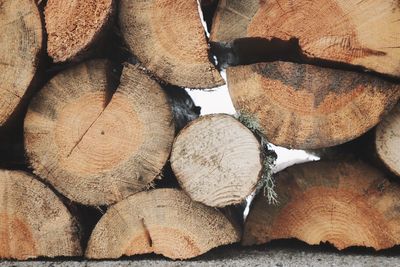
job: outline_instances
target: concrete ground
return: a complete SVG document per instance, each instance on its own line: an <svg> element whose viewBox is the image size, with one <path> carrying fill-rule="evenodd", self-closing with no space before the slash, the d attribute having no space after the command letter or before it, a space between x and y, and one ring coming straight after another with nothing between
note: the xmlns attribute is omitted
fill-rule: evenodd
<svg viewBox="0 0 400 267"><path fill-rule="evenodd" d="M225 266L274 266L278 267L291 266L375 266L379 267L396 266L400 266L400 247L380 252L376 252L366 249L352 249L339 252L331 247L326 245L320 246L308 246L297 241L278 241L269 245L249 248L242 248L238 246L232 246L216 249L202 256L192 260L186 261L174 261L168 260L160 256L152 255L126 258L116 261L85 261L77 259L73 260L62 259L21 262L16 262L8 261L0 262L0 267L10 266L23 267L34 266L57 267L90 267L143 266L147 267L158 266Z"/></svg>

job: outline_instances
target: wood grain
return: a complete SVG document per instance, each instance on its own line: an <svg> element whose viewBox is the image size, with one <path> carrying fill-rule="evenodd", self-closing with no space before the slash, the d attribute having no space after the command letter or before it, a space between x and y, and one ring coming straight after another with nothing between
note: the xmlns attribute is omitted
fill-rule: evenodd
<svg viewBox="0 0 400 267"><path fill-rule="evenodd" d="M291 148L308 149L322 148L337 145L355 139L377 124L387 112L391 110L397 102L400 96L400 86L366 74L285 62L273 62L227 68L228 88L234 105L237 111L251 115L260 126L269 141L275 144Z"/></svg>
<svg viewBox="0 0 400 267"><path fill-rule="evenodd" d="M383 120L377 127L376 131L375 142L377 153L379 157L385 164L390 170L398 176L400 176L400 104L397 105Z"/></svg>
<svg viewBox="0 0 400 267"><path fill-rule="evenodd" d="M14 171L0 170L0 259L12 259L23 260L41 257L78 256L82 256L82 251L80 243L80 229L78 224L58 197L46 186L38 181L32 176L21 171Z"/></svg>
<svg viewBox="0 0 400 267"><path fill-rule="evenodd" d="M136 194L111 207L98 223L91 236L85 256L90 259L110 259L141 254L155 253L160 254L172 259L187 259L195 257L204 253L215 247L238 242L240 238L240 233L220 211L190 200L188 196L178 189L158 189Z"/></svg>
<svg viewBox="0 0 400 267"><path fill-rule="evenodd" d="M171 155L171 165L179 183L185 192L194 200L213 207L222 207L234 204L240 204L254 191L256 186L261 178L262 164L262 147L254 134L238 121L231 116L223 114L214 114L201 117L193 122L181 131L174 143Z"/></svg>
<svg viewBox="0 0 400 267"><path fill-rule="evenodd" d="M36 174L50 182L58 190L72 200L87 205L103 205L113 203L144 189L160 172L168 158L174 137L175 129L171 107L166 94L156 82L152 80L136 66L128 65L124 67L119 86L113 94L110 88L110 82L107 78L111 70L105 61L95 60L78 65L59 74L49 82L31 102L24 124L26 150L29 161Z"/></svg>
<svg viewBox="0 0 400 267"><path fill-rule="evenodd" d="M213 88L224 84L224 81L209 59L208 47L198 11L198 5L196 0L153 0L149 1L145 0L138 0L134 1L122 0L120 9L119 17L122 33L131 52L136 55L143 65L161 79L171 84L191 88Z"/></svg>
<svg viewBox="0 0 400 267"><path fill-rule="evenodd" d="M42 49L42 25L39 11L34 1L30 0L4 0L0 2L0 82L0 126L3 126L17 110L18 106L26 94L36 76L40 56Z"/></svg>
<svg viewBox="0 0 400 267"><path fill-rule="evenodd" d="M400 243L400 216L398 205L400 198L400 186L394 183L390 183L383 173L367 164L354 161L343 162L334 161L307 163L293 166L277 174L277 191L279 204L275 206L269 205L266 198L260 193L253 202L246 222L242 244L247 245L261 244L276 239L296 238L312 245L317 245L323 242L328 242L340 250L349 247L355 246L370 247L376 250L390 248Z"/></svg>
<svg viewBox="0 0 400 267"><path fill-rule="evenodd" d="M367 0L363 1L355 0L293 1L289 0L271 1L250 1L250 5L244 5L241 1L231 0L225 0L220 2L218 10L215 16L211 37L211 42L230 42L238 38L255 37L270 39L278 39L288 41L296 38L303 53L307 57L347 63L360 66L374 71L393 76L400 77L400 6L398 0Z"/></svg>
<svg viewBox="0 0 400 267"><path fill-rule="evenodd" d="M98 41L112 20L112 17L115 10L115 1L111 0L87 0L83 1L75 0L70 1L56 0L48 0L45 9L45 18L46 28L48 36L47 49L49 56L53 58L54 62L60 62L77 60L90 50L94 44Z"/></svg>

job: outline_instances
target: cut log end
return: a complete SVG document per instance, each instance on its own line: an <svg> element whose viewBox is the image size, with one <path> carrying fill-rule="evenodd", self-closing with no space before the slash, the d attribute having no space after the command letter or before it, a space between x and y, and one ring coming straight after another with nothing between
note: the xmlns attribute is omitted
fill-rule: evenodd
<svg viewBox="0 0 400 267"><path fill-rule="evenodd" d="M16 110L18 106L35 77L40 53L42 50L42 25L39 11L34 1L28 0L7 0L0 3L0 27L1 25L0 37L0 126L5 124Z"/></svg>
<svg viewBox="0 0 400 267"><path fill-rule="evenodd" d="M134 195L111 207L97 225L91 236L85 256L90 259L108 259L117 258L124 255L128 256L151 253L161 254L172 259L186 259L196 257L218 246L239 242L240 235L227 218L219 211L196 202L192 202L189 197L181 191L174 189L158 189L147 192L142 192Z"/></svg>
<svg viewBox="0 0 400 267"><path fill-rule="evenodd" d="M239 0L220 0L218 4L217 10L214 16L210 37L210 41L213 42L229 43L234 41L236 39L243 38L247 36L247 29L252 20L252 19L260 7L260 0L247 0L246 2Z"/></svg>
<svg viewBox="0 0 400 267"><path fill-rule="evenodd" d="M171 166L180 184L193 200L215 207L222 207L243 202L247 196L251 194L254 190L261 177L262 164L261 151L261 145L251 131L231 116L227 115L220 114L204 116L194 121L181 131L174 144L171 156Z"/></svg>
<svg viewBox="0 0 400 267"><path fill-rule="evenodd" d="M253 38L278 39L286 41L297 39L301 50L306 57L353 64L378 72L392 76L400 77L400 51L399 47L400 41L398 37L400 33L400 7L397 0L369 0L365 1L351 0L325 0L316 2L307 0L293 1L288 0L278 1L264 1L252 0L250 5L240 4L241 1L221 1L215 18L210 41L217 42L225 42L248 37Z"/></svg>
<svg viewBox="0 0 400 267"><path fill-rule="evenodd" d="M2 170L0 173L0 259L12 259L23 260L41 257L81 256L82 252L80 244L79 227L76 220L74 219L61 201L50 189L26 173L18 171L6 171Z"/></svg>
<svg viewBox="0 0 400 267"><path fill-rule="evenodd" d="M254 116L254 120L258 123L269 141L274 144L292 148L307 149L323 148L340 144L358 137L377 124L380 120L397 102L400 96L400 86L366 74L316 67L316 66L283 62L274 62L272 63L262 63L244 66L232 67L227 69L228 86L234 106L239 112Z"/></svg>
<svg viewBox="0 0 400 267"><path fill-rule="evenodd" d="M48 83L31 103L25 121L25 144L30 163L38 175L48 180L52 185L69 198L80 203L90 205L101 205L113 203L141 190L159 174L169 155L174 136L174 126L171 108L167 96L158 85L135 66L125 66L119 87L110 97L110 83L107 79L109 69L105 61L90 61L59 74ZM142 98L145 92L147 98Z"/></svg>
<svg viewBox="0 0 400 267"><path fill-rule="evenodd" d="M339 249L356 246L371 247L377 250L385 249L400 244L400 216L398 205L400 198L400 187L396 184L391 184L381 172L361 162L316 162L298 165L289 168L276 175L277 191L279 204L275 206L269 205L266 198L261 194L256 197L251 206L249 215L245 224L245 230L242 242L245 245L261 244L276 239L296 238L310 244L316 245L327 241Z"/></svg>
<svg viewBox="0 0 400 267"><path fill-rule="evenodd" d="M103 31L107 26L110 21L115 8L113 0L104 0L74 1L48 0L45 10L45 16L46 28L48 35L48 39L47 50L49 55L53 58L54 62L60 62L69 61L83 55L100 37Z"/></svg>
<svg viewBox="0 0 400 267"><path fill-rule="evenodd" d="M376 130L376 136L375 143L378 154L380 158L390 170L398 176L400 176L400 104L398 104L387 117L386 116L383 120L378 126Z"/></svg>
<svg viewBox="0 0 400 267"><path fill-rule="evenodd" d="M176 1L163 1L153 0L144 2L142 1L131 1L123 0L121 4L119 15L121 28L122 33L132 53L136 55L143 65L161 79L171 84L191 88L213 88L224 84L224 80L209 59L208 48L203 27L200 20L197 1L193 0L188 1L184 0Z"/></svg>

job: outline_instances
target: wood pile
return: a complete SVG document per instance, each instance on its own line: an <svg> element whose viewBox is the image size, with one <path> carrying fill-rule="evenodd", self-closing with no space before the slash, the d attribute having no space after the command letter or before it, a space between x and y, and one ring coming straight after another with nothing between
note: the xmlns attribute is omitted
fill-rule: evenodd
<svg viewBox="0 0 400 267"><path fill-rule="evenodd" d="M0 212L0 259L26 260L41 257L83 257L89 259L117 259L126 256L154 253L173 259L191 259L218 247L235 243L245 245L263 244L273 240L295 238L310 244L330 243L339 250L354 246L387 249L400 244L400 3L395 0L347 0L301 1L218 0L102 0L72 1L0 0ZM227 84L237 115L213 114L199 117L200 108L195 105L185 89L212 89L226 84L220 73L225 67L227 74ZM273 175L274 155L269 144L290 148L310 150L322 157L321 161L295 165ZM250 203L249 215L244 219L244 207Z"/></svg>

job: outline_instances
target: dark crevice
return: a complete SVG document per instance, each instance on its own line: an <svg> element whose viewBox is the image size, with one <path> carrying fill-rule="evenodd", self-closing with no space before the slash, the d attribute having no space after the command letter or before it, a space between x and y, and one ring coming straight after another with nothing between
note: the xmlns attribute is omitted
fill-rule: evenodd
<svg viewBox="0 0 400 267"><path fill-rule="evenodd" d="M213 53L217 56L219 68L225 68L229 66L245 65L263 62L270 62L278 60L286 61L301 62L301 54L297 39L292 39L288 41L284 41L274 38L270 40L262 38L241 38L229 43L216 43L212 42L211 46Z"/></svg>
<svg viewBox="0 0 400 267"><path fill-rule="evenodd" d="M212 51L217 57L219 69L227 68L229 66L246 65L265 62L281 61L292 62L300 64L308 64L327 68L364 73L368 73L384 80L395 83L400 83L400 78L376 72L357 65L318 58L312 58L308 56L302 51L297 38L293 38L287 41L276 38L268 39L255 37L253 38L241 38L228 43L218 43L212 42L211 47Z"/></svg>
<svg viewBox="0 0 400 267"><path fill-rule="evenodd" d="M199 117L201 111L200 107L196 106L192 99L185 89L175 86L167 85L162 87L167 94L170 105L172 109L173 117L175 124L175 129L177 133L189 123Z"/></svg>
<svg viewBox="0 0 400 267"><path fill-rule="evenodd" d="M214 0L200 0L202 13L203 13L203 18L206 23L207 29L208 32L210 33L215 12L218 6L218 2L220 1Z"/></svg>
<svg viewBox="0 0 400 267"><path fill-rule="evenodd" d="M141 220L141 221L144 231L146 239L150 248L151 247L153 246L153 241L152 239L149 231L146 224L145 225L145 221L143 217Z"/></svg>

